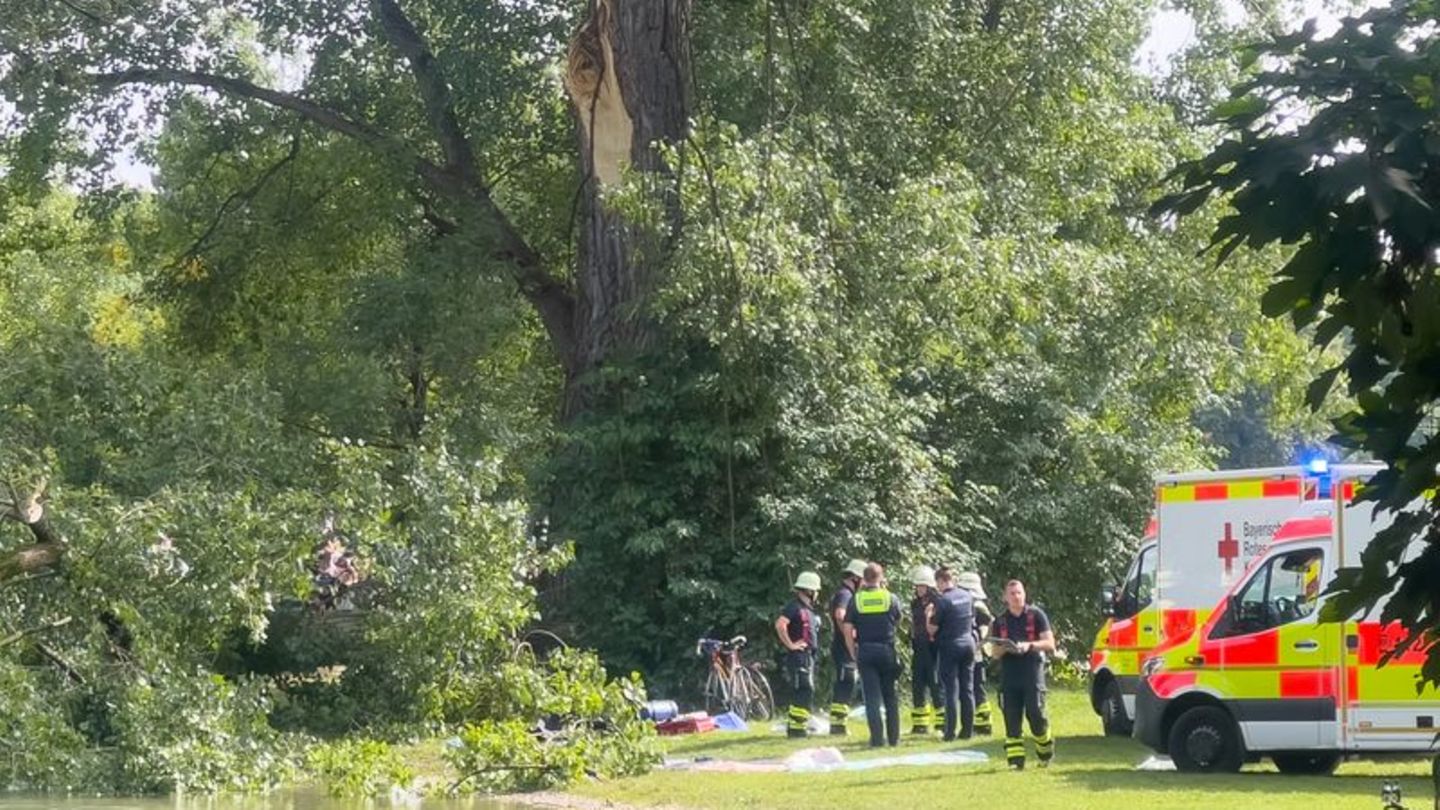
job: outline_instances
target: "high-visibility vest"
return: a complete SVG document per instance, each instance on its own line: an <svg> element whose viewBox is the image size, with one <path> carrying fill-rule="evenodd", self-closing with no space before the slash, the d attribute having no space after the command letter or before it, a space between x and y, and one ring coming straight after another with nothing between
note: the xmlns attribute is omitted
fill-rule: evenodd
<svg viewBox="0 0 1440 810"><path fill-rule="evenodd" d="M889 611L892 604L892 597L889 591L882 588L869 590L863 589L855 594L856 611L861 614L881 614Z"/></svg>

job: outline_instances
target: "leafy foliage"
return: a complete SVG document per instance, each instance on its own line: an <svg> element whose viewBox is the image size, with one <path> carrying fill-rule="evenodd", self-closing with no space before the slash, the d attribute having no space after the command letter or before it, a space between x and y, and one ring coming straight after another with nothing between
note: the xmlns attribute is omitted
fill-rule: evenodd
<svg viewBox="0 0 1440 810"><path fill-rule="evenodd" d="M1152 472L1217 460L1241 430L1306 434L1296 383L1312 370L1301 340L1259 318L1264 256L1201 279L1189 270L1211 222L1160 227L1141 216L1153 182L1202 142L1187 116L1234 67L1212 1L1186 3L1207 26L1205 46L1162 81L1133 69L1150 1L700 3L693 10L693 131L664 149L669 173L633 174L602 198L652 250L659 273L619 309L653 327L653 340L582 375L567 361L536 291L580 286L588 265L575 224L586 191L559 74L579 6L569 3L175 1L142 18L127 7L12 1L0 27L7 216L0 242L0 376L0 475L22 494L48 478L47 515L66 539L63 567L0 593L0 632L27 632L0 660L47 673L14 681L13 700L71 689L43 642L89 683L112 679L121 710L70 716L24 711L14 725L71 761L148 705L140 684L162 683L174 701L231 688L205 727L253 738L253 753L205 771L201 741L155 720L174 783L218 786L267 756L279 762L290 731L372 740L469 724L457 761L476 787L510 788L645 767L649 740L593 657L562 657L550 668L516 656L514 638L543 613L617 672L638 671L673 694L696 667L687 655L696 635L741 632L768 644L770 619L799 569L835 574L850 557L973 565L991 581L1022 575L1071 639L1089 639L1091 594L1129 550L1149 504ZM341 533L363 576L336 611L317 611L311 571L323 526ZM316 761L347 790L369 791L385 781L386 751L340 743L358 762ZM98 193L108 166L130 149L157 168L156 187L130 196ZM395 46L395 8L407 13L448 81L426 85ZM571 745L543 745L529 731L538 713L560 715ZM125 748L134 783L160 787L157 760ZM580 375L589 396L577 419L556 421ZM36 539L14 519L3 525L7 552ZM475 160L461 160L439 117L463 133ZM15 780L57 785L37 759ZM52 191L54 178L80 185L80 200Z"/></svg>
<svg viewBox="0 0 1440 810"><path fill-rule="evenodd" d="M1361 497L1396 512L1395 520L1366 551L1361 569L1342 572L1333 585L1332 616L1342 617L1373 608L1383 596L1395 592L1380 618L1403 621L1416 637L1437 627L1435 594L1440 593L1440 550L1434 496L1440 452L1434 415L1440 389L1440 286L1435 273L1440 226L1434 211L1440 200L1440 127L1435 86L1440 46L1434 27L1434 2L1402 2L1347 20L1333 37L1316 40L1312 27L1272 39L1251 51L1256 70L1215 113L1231 134L1208 155L1177 170L1184 188L1158 203L1159 209L1186 216L1217 194L1225 195L1231 211L1217 223L1212 240L1222 261L1242 246L1297 245L1262 300L1268 315L1285 315L1320 347L1339 342L1345 359L1317 377L1309 392L1313 402L1321 401L1342 376L1355 405L1337 420L1337 444L1385 462L1388 467L1365 487ZM1433 647L1423 673L1430 681L1440 680L1440 656ZM1427 541L1420 555L1406 560L1405 549L1415 537Z"/></svg>
<svg viewBox="0 0 1440 810"><path fill-rule="evenodd" d="M321 779L332 796L349 797L368 797L387 794L394 788L407 788L415 781L416 773L406 762L401 753L382 741L366 739L348 739L310 749L306 757L307 769Z"/></svg>
<svg viewBox="0 0 1440 810"><path fill-rule="evenodd" d="M446 751L447 761L460 776L452 791L510 792L543 789L575 782L589 774L606 779L643 774L660 758L654 728L640 719L636 700L644 694L638 675L625 680L608 680L603 665L592 655L561 650L551 657L542 670L526 666L511 668L505 694L496 698L513 702L515 709L511 716L541 716L547 720L539 727L516 720L483 722L463 728L457 745Z"/></svg>

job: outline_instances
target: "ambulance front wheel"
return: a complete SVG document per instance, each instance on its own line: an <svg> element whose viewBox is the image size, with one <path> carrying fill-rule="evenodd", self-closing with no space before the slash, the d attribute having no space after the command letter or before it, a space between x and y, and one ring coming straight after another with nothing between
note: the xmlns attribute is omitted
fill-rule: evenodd
<svg viewBox="0 0 1440 810"><path fill-rule="evenodd" d="M1168 749L1174 763L1179 771L1193 773L1231 773L1239 771L1243 763L1244 755L1237 727L1228 713L1217 706L1199 706L1188 710L1177 719L1170 731Z"/></svg>
<svg viewBox="0 0 1440 810"><path fill-rule="evenodd" d="M1119 682L1112 677L1106 683L1102 691L1099 707L1105 734L1109 736L1129 737L1132 733L1133 723L1127 715L1123 700Z"/></svg>
<svg viewBox="0 0 1440 810"><path fill-rule="evenodd" d="M1272 758L1280 773L1296 775L1329 775L1335 771L1341 760L1341 754L1332 752L1299 752L1286 754L1274 754Z"/></svg>

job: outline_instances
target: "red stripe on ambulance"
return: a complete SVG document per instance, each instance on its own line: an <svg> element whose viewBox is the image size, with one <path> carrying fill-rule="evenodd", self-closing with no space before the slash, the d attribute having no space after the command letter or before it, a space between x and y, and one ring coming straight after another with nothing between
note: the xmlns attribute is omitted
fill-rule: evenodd
<svg viewBox="0 0 1440 810"><path fill-rule="evenodd" d="M1279 660L1279 634L1274 630L1251 635L1204 641L1199 646L1199 654L1204 656L1207 666L1223 665L1228 666L1269 665L1277 664Z"/></svg>
<svg viewBox="0 0 1440 810"><path fill-rule="evenodd" d="M1229 485L1224 483L1218 484L1199 484L1194 487L1194 497L1196 501L1225 500L1229 498Z"/></svg>
<svg viewBox="0 0 1440 810"><path fill-rule="evenodd" d="M1262 496L1268 498L1275 497L1299 497L1301 490L1301 482L1298 478L1278 481L1265 481L1262 486Z"/></svg>
<svg viewBox="0 0 1440 810"><path fill-rule="evenodd" d="M1282 671L1279 675L1279 690L1281 698L1314 698L1335 697L1337 692L1336 671L1332 668L1325 669Z"/></svg>
<svg viewBox="0 0 1440 810"><path fill-rule="evenodd" d="M1163 672L1150 675L1147 682L1154 693L1161 698L1169 698L1182 689L1193 686L1197 679L1197 673L1191 672L1178 672L1170 673Z"/></svg>
<svg viewBox="0 0 1440 810"><path fill-rule="evenodd" d="M1111 626L1108 636L1108 645L1113 648L1126 648L1138 646L1138 625L1133 618L1118 622Z"/></svg>
<svg viewBox="0 0 1440 810"><path fill-rule="evenodd" d="M1166 610L1163 615L1163 626L1166 639L1175 639L1187 636L1193 631L1196 625L1197 615L1196 610Z"/></svg>

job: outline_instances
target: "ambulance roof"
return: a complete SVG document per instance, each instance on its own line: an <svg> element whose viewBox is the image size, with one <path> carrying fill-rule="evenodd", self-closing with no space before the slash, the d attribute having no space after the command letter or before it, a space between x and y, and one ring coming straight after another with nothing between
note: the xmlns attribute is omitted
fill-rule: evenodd
<svg viewBox="0 0 1440 810"><path fill-rule="evenodd" d="M1221 481L1284 477L1294 477L1326 475L1337 480L1369 477L1385 468L1381 465L1369 464L1328 465L1325 472L1320 474L1303 465L1227 470L1196 471L1158 474L1155 478L1156 484L1192 483L1202 481Z"/></svg>

